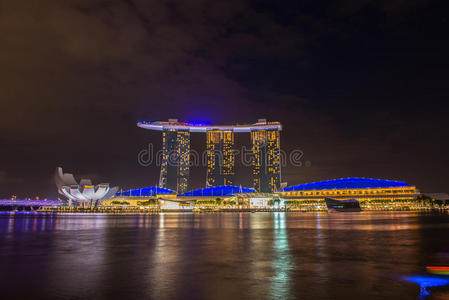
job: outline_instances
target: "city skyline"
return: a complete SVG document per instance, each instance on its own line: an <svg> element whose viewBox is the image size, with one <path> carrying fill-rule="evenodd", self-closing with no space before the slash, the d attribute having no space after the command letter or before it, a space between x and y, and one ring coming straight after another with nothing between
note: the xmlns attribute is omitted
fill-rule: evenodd
<svg viewBox="0 0 449 300"><path fill-rule="evenodd" d="M449 299L449 231L449 127L446 123L449 112L449 21L447 0L225 0L56 0L34 1L0 0L0 285L4 299L205 299L209 300L312 299L322 300Z"/></svg>

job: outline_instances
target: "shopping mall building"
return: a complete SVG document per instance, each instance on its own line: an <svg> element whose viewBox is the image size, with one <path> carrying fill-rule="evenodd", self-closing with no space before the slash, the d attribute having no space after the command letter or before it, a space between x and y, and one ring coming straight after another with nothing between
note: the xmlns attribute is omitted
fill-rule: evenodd
<svg viewBox="0 0 449 300"><path fill-rule="evenodd" d="M329 198L337 200L345 200L354 199L360 202L361 207L365 209L402 209L417 209L422 205L414 201L419 193L415 186L409 185L402 181L385 180L381 179L357 178L344 178L303 184L287 187L277 194L283 199L286 206L292 209L310 210L317 208L325 208L325 198Z"/></svg>
<svg viewBox="0 0 449 300"><path fill-rule="evenodd" d="M119 192L114 199L107 200L103 205L110 205L114 202L126 201L130 205L138 206L149 199L157 199L161 208L174 209L214 208L229 209L265 209L276 208L305 211L326 210L325 197L337 200L345 200L354 199L360 202L362 209L382 210L389 209L421 209L423 205L415 200L419 193L416 187L401 181L363 178L343 178L290 186L274 193L258 193L255 189L238 186L228 185L202 188L189 191L182 194L177 194L172 190L156 187L152 187Z"/></svg>

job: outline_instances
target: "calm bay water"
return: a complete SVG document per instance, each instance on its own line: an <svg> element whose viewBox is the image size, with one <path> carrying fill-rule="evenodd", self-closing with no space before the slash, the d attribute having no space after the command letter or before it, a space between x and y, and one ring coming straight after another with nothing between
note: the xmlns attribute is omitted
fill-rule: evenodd
<svg viewBox="0 0 449 300"><path fill-rule="evenodd" d="M0 214L0 291L2 299L417 299L425 294L418 284L435 279L424 271L427 265L449 265L449 216L411 213L363 213L266 213L166 214L147 216L69 215L38 215ZM430 294L426 299L449 299L449 285L429 288Z"/></svg>

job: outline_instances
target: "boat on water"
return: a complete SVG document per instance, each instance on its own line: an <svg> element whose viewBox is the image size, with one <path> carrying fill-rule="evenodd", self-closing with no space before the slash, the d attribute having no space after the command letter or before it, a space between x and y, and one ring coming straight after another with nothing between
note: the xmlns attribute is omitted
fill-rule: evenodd
<svg viewBox="0 0 449 300"><path fill-rule="evenodd" d="M338 200L330 198L325 198L325 200L327 207L330 212L359 212L363 210L361 210L359 202L355 199L342 200Z"/></svg>

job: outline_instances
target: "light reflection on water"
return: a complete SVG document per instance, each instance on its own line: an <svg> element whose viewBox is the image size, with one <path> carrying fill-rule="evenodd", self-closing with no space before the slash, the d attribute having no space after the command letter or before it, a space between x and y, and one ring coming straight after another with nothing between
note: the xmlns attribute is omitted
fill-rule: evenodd
<svg viewBox="0 0 449 300"><path fill-rule="evenodd" d="M128 216L84 215L0 214L0 285L3 297L20 299L33 297L83 299L136 298L163 299L184 298L207 299L312 299L416 299L421 291L416 283L398 279L424 275L426 265L449 265L449 217L445 215L430 215L414 213L351 213L331 214L285 213L272 213L249 213L171 214ZM449 287L441 286L433 294L449 298ZM425 292L432 292L435 287L429 287Z"/></svg>
<svg viewBox="0 0 449 300"><path fill-rule="evenodd" d="M274 212L274 236L273 247L274 251L273 256L273 267L275 275L272 279L271 295L273 299L291 299L289 283L291 279L290 276L290 270L292 267L292 260L290 252L287 233L285 212Z"/></svg>
<svg viewBox="0 0 449 300"><path fill-rule="evenodd" d="M427 297L430 293L427 288L449 285L449 279L444 277L436 276L423 275L417 276L406 276L402 279L412 282L416 283L420 286L420 290L419 299L423 299Z"/></svg>

